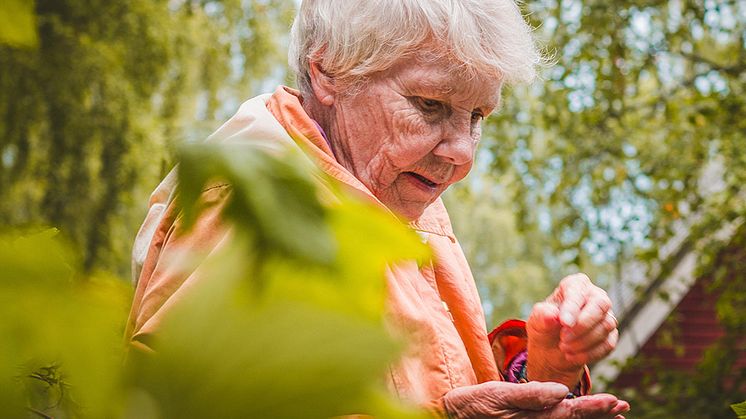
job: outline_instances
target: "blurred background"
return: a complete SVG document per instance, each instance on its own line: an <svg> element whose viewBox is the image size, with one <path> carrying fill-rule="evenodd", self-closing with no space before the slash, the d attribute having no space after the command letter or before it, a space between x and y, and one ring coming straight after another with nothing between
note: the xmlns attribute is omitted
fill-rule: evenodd
<svg viewBox="0 0 746 419"><path fill-rule="evenodd" d="M634 417L734 417L727 405L746 399L746 72L746 0L672 0L668 1L538 0L522 5L553 65L545 67L538 82L505 90L502 111L487 119L474 171L444 196L457 232L469 259L483 299L489 327L508 317L526 317L534 301L543 299L563 276L581 270L610 292L620 321L621 340L613 356L593 368L597 388L611 389L633 400ZM202 140L228 118L243 100L293 82L286 74L287 35L297 4L292 0L126 0L4 0L0 5L0 224L4 229L55 226L79 249L85 270L107 272L128 279L130 246L147 206L148 195L173 165L177 145Z"/></svg>

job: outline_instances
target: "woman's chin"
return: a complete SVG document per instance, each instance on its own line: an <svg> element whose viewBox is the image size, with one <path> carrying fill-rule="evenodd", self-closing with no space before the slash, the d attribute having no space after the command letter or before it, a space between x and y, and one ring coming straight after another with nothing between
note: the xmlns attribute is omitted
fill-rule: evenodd
<svg viewBox="0 0 746 419"><path fill-rule="evenodd" d="M395 213L401 219L407 221L413 221L419 219L425 211L427 207L433 203L445 191L443 185L428 185L413 176L408 176L406 173L399 175L390 187L377 194L378 199L389 209Z"/></svg>
<svg viewBox="0 0 746 419"><path fill-rule="evenodd" d="M429 204L430 203L416 203L412 202L404 203L399 202L395 203L388 203L384 202L384 204L402 220L408 222L414 221L420 218Z"/></svg>

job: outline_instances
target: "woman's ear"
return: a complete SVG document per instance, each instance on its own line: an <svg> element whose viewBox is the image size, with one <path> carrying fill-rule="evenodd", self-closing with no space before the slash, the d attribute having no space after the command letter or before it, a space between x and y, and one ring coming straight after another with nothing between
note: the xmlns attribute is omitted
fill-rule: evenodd
<svg viewBox="0 0 746 419"><path fill-rule="evenodd" d="M309 72L311 85L314 95L319 102L320 103L325 106L331 106L334 102L336 93L334 81L331 77L327 75L316 61L311 61Z"/></svg>

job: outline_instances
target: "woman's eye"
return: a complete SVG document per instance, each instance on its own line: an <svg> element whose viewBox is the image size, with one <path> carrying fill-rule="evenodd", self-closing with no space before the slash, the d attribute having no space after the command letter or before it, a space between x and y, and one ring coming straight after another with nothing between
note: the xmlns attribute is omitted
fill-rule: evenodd
<svg viewBox="0 0 746 419"><path fill-rule="evenodd" d="M417 106L425 113L430 114L435 114L440 112L443 108L442 102L433 99L429 99L420 97L415 98Z"/></svg>

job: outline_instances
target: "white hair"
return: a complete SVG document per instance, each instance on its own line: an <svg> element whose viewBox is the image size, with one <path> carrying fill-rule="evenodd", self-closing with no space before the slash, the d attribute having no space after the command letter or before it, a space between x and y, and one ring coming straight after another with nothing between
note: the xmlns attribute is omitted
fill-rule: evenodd
<svg viewBox="0 0 746 419"><path fill-rule="evenodd" d="M440 60L476 75L501 78L507 84L532 81L536 75L536 67L544 61L533 39L532 31L513 0L303 0L291 30L289 62L301 91L310 93L309 62L316 61L324 72L342 86L354 86L370 75L387 69L403 58L424 56L429 59Z"/></svg>

